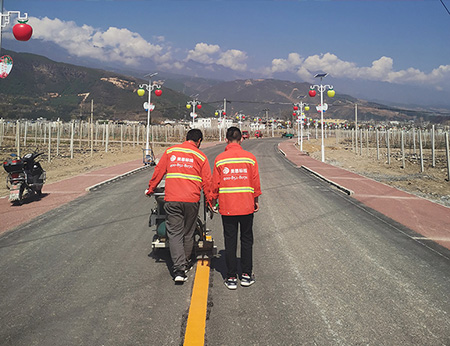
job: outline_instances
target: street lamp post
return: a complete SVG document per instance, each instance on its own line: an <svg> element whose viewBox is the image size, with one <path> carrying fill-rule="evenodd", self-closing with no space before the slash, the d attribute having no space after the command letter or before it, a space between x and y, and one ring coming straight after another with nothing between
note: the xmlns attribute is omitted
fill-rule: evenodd
<svg viewBox="0 0 450 346"><path fill-rule="evenodd" d="M236 115L237 120L238 119L239 119L238 124L239 122L239 129L241 130L242 119L243 120L245 120L245 115L240 112Z"/></svg>
<svg viewBox="0 0 450 346"><path fill-rule="evenodd" d="M149 142L151 122L151 112L154 108L154 105L151 104L151 95L152 91L156 88L155 93L156 96L161 96L162 92L161 89L161 85L156 84L152 84L151 79L154 76L158 73L148 74L149 75L143 76L149 78L149 84L143 84L139 85L137 92L139 96L145 96L145 90L149 91L148 92L148 102L144 103L144 107L147 111L147 115L146 138L146 147L144 150L144 164L154 164L153 141L153 135L152 138L152 145L150 148Z"/></svg>
<svg viewBox="0 0 450 346"><path fill-rule="evenodd" d="M303 151L303 115L304 117L303 106L306 112L310 109L309 108L308 104L301 102L299 103L295 103L293 108L295 113L293 114L297 116L298 144L299 146L300 144L300 151Z"/></svg>
<svg viewBox="0 0 450 346"><path fill-rule="evenodd" d="M196 108L199 109L203 108L202 107L201 102L196 99L196 97L194 97L194 99L190 101L187 102L186 108L189 109L192 107L193 109L191 113L190 114L193 120L192 121L192 128L194 128L195 118L197 117Z"/></svg>
<svg viewBox="0 0 450 346"><path fill-rule="evenodd" d="M222 115L224 116L224 120L225 118L226 113L224 109L219 109L215 111L215 115L218 116L219 116L219 142L223 141L222 140L222 130L223 126L222 119Z"/></svg>
<svg viewBox="0 0 450 346"><path fill-rule="evenodd" d="M317 89L320 93L321 97L320 109L321 115L321 158L322 162L325 162L324 138L323 117L323 113L326 107L325 106L323 102L323 92L328 89L329 89L327 93L328 97L334 97L335 93L334 89L333 91L333 86L327 85L323 85L322 83L322 79L326 77L329 73L320 73L322 74L317 74L313 77L318 78L320 78L321 82L320 85L316 85L310 86L309 96L313 97L316 95L316 91L313 89Z"/></svg>

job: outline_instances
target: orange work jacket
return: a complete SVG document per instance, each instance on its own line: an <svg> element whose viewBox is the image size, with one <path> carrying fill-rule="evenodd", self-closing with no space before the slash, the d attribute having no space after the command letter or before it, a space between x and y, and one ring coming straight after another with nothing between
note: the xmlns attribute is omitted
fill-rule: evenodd
<svg viewBox="0 0 450 346"><path fill-rule="evenodd" d="M240 144L236 143L229 143L224 152L218 155L215 160L213 171L213 178L211 192L212 199L219 199L219 210L220 214L229 216L236 215L246 215L254 213L254 199L261 195L260 180L258 166L255 156L242 148Z"/></svg>
<svg viewBox="0 0 450 346"><path fill-rule="evenodd" d="M192 142L186 141L184 143L170 147L165 151L156 167L152 177L149 182L149 194L153 193L155 189L165 175L165 201L182 202L198 202L200 199L200 195L202 187L207 198L210 198L211 171L208 160L205 154L198 149Z"/></svg>

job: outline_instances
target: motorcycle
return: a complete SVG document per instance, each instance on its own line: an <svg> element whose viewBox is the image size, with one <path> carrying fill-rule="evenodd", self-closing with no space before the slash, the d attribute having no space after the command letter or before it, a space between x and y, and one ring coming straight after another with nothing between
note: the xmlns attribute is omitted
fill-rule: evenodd
<svg viewBox="0 0 450 346"><path fill-rule="evenodd" d="M20 158L15 154L11 154L11 157L3 162L3 166L8 174L6 181L6 187L10 190L9 201L13 203L21 205L25 199L36 195L41 197L43 184L45 183L46 177L46 173L37 160L35 159L43 153L32 152Z"/></svg>

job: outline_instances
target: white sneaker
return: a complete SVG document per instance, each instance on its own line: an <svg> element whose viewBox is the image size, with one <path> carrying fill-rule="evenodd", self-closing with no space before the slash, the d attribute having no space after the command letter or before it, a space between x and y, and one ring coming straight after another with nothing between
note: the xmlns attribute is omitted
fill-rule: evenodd
<svg viewBox="0 0 450 346"><path fill-rule="evenodd" d="M233 277L229 277L231 278L227 278L224 282L225 285L228 289L233 290L237 289L237 278Z"/></svg>
<svg viewBox="0 0 450 346"><path fill-rule="evenodd" d="M241 286L247 287L250 286L255 283L255 278L254 274L248 275L250 274L244 273L243 272L241 279Z"/></svg>

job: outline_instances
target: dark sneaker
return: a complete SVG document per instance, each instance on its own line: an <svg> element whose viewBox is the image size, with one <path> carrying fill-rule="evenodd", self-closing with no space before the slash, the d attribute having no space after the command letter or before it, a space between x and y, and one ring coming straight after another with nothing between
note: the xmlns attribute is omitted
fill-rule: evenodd
<svg viewBox="0 0 450 346"><path fill-rule="evenodd" d="M250 286L255 283L255 279L254 274L248 275L250 274L244 273L243 272L241 279L241 286L247 287Z"/></svg>
<svg viewBox="0 0 450 346"><path fill-rule="evenodd" d="M193 260L189 260L186 265L185 273L187 274L193 267L194 266L194 262Z"/></svg>
<svg viewBox="0 0 450 346"><path fill-rule="evenodd" d="M183 283L183 282L187 281L188 278L185 272L183 271L176 271L175 274L174 281L177 283Z"/></svg>
<svg viewBox="0 0 450 346"><path fill-rule="evenodd" d="M228 289L233 290L237 289L237 278L233 277L229 277L231 278L227 278L224 282L225 285Z"/></svg>

